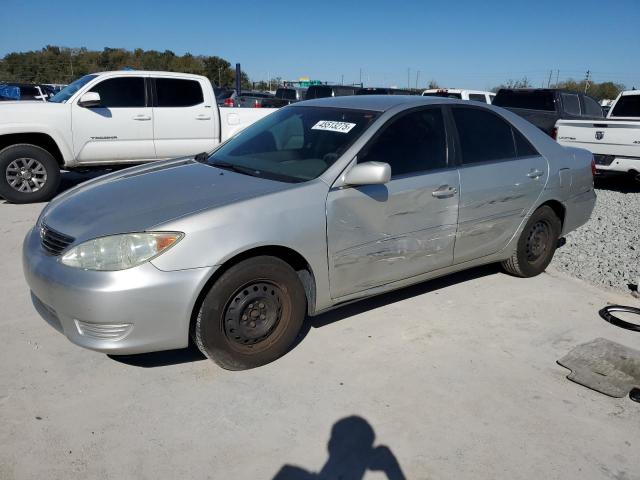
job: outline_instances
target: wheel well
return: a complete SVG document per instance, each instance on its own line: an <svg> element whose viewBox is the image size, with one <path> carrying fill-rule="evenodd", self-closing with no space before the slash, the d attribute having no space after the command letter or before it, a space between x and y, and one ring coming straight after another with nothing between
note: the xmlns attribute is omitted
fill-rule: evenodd
<svg viewBox="0 0 640 480"><path fill-rule="evenodd" d="M61 151L53 138L46 134L45 133L33 133L29 133L9 134L0 136L0 150L12 145L19 144L31 144L42 148L46 150L56 159L57 163L61 166L64 164L64 160Z"/></svg>
<svg viewBox="0 0 640 480"><path fill-rule="evenodd" d="M550 200L539 206L549 206L553 210L560 220L562 228L564 226L564 222L565 218L566 210L564 206L561 202L554 200Z"/></svg>
<svg viewBox="0 0 640 480"><path fill-rule="evenodd" d="M313 313L315 307L316 291L315 277L311 268L307 261L296 251L287 247L277 246L263 246L248 250L237 255L228 260L217 269L212 276L206 283L199 294L192 313L191 320L191 329L195 325L195 321L204 298L212 286L222 274L234 265L249 258L266 255L278 258L290 265L296 272L304 288L307 302L307 310L309 314Z"/></svg>

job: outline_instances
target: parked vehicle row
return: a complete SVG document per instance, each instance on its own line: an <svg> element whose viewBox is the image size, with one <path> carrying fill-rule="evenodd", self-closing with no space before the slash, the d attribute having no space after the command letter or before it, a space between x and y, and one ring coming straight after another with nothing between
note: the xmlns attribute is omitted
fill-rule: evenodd
<svg viewBox="0 0 640 480"><path fill-rule="evenodd" d="M584 148L593 153L598 171L602 173L628 173L636 176L640 176L640 90L622 91L612 105L606 118L594 120L559 120L556 124L558 142L563 145Z"/></svg>
<svg viewBox="0 0 640 480"><path fill-rule="evenodd" d="M492 92L476 90L460 89L443 89L440 88L436 89L427 89L421 94L424 96L431 96L449 98L454 98L463 100L476 101L483 103L491 104L496 94Z"/></svg>
<svg viewBox="0 0 640 480"><path fill-rule="evenodd" d="M585 94L557 89L500 89L491 103L509 110L524 118L555 139L557 137L556 122L562 119L572 120L591 119L603 119L603 110L596 100Z"/></svg>
<svg viewBox="0 0 640 480"><path fill-rule="evenodd" d="M47 99L55 94L54 87L47 85L28 84L20 83L15 83L11 82L7 83L0 82L0 101L17 101L32 100L47 101Z"/></svg>
<svg viewBox="0 0 640 480"><path fill-rule="evenodd" d="M10 202L21 203L50 200L57 191L61 170L129 165L209 151L258 119L270 114L273 110L219 108L210 81L202 76L169 72L118 71L87 75L77 80L52 97L48 102L0 102L0 195Z"/></svg>
<svg viewBox="0 0 640 480"><path fill-rule="evenodd" d="M283 355L294 343L307 313L313 316L342 304L482 264L500 262L508 273L527 278L543 272L551 260L560 237L587 222L595 204L592 155L586 150L562 147L524 119L508 111L475 102L417 96L355 95L299 102L272 112L208 154L135 167L83 183L50 201L27 236L23 248L24 271L36 309L45 320L77 345L111 354L129 354L187 347L190 335L201 352L225 368L237 370L263 365ZM85 124L89 115L108 116L107 110L93 111L77 104L109 97L91 87L101 80L94 77L69 96L73 117L79 111ZM185 88L164 90L164 74L149 73L143 82L155 104L171 92L184 92ZM204 80L180 77L170 81L195 81L204 86ZM186 120L202 110L185 112ZM171 96L174 107L183 102Z"/></svg>

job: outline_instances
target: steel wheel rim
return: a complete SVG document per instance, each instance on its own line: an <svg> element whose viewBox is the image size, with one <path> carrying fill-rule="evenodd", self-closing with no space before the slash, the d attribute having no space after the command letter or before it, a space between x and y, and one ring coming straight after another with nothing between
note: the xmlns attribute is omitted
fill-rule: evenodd
<svg viewBox="0 0 640 480"><path fill-rule="evenodd" d="M43 164L35 158L19 158L14 160L7 166L5 174L6 180L10 187L19 192L24 193L30 193L39 191L46 183L47 179L47 173Z"/></svg>
<svg viewBox="0 0 640 480"><path fill-rule="evenodd" d="M549 248L549 243L551 236L551 232L550 227L546 221L538 221L531 229L527 238L526 249L527 262L533 263L544 257Z"/></svg>
<svg viewBox="0 0 640 480"><path fill-rule="evenodd" d="M254 281L239 289L233 294L224 311L224 333L230 341L238 346L250 348L268 338L276 329L282 317L284 291L277 285L267 281Z"/></svg>

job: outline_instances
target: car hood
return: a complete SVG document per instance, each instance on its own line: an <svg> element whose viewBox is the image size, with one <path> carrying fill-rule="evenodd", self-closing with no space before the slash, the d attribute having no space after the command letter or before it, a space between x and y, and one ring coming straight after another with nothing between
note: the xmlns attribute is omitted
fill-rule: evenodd
<svg viewBox="0 0 640 480"><path fill-rule="evenodd" d="M148 230L157 225L189 214L289 188L292 184L254 177L216 168L188 159L180 159L131 168L84 183L54 199L43 211L40 219L48 226L79 241L114 234Z"/></svg>

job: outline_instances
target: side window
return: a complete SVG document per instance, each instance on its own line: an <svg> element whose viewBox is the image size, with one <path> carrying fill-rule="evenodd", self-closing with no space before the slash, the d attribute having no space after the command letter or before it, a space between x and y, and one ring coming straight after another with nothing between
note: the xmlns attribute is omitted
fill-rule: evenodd
<svg viewBox="0 0 640 480"><path fill-rule="evenodd" d="M469 94L469 100L474 101L482 102L483 103L487 103L486 98L484 94Z"/></svg>
<svg viewBox="0 0 640 480"><path fill-rule="evenodd" d="M203 92L199 82L195 80L191 80L168 78L156 78L155 81L158 107L185 107L197 105L204 102Z"/></svg>
<svg viewBox="0 0 640 480"><path fill-rule="evenodd" d="M90 91L99 93L102 106L108 108L121 108L144 107L146 103L144 78L140 77L122 77L116 78L108 79L94 86Z"/></svg>
<svg viewBox="0 0 640 480"><path fill-rule="evenodd" d="M514 128L513 133L516 145L517 157L539 156L540 154L522 134Z"/></svg>
<svg viewBox="0 0 640 480"><path fill-rule="evenodd" d="M571 94L563 93L561 94L563 106L566 113L574 115L580 115L581 113L580 107L579 98L577 94Z"/></svg>
<svg viewBox="0 0 640 480"><path fill-rule="evenodd" d="M492 112L481 108L472 108L456 107L452 109L460 143L463 164L469 164L515 158L516 154L511 125Z"/></svg>
<svg viewBox="0 0 640 480"><path fill-rule="evenodd" d="M585 114L591 116L603 117L603 111L601 106L594 100L590 97L585 95L583 98L585 107Z"/></svg>
<svg viewBox="0 0 640 480"><path fill-rule="evenodd" d="M446 132L444 125L442 110L438 108L430 108L403 115L385 126L383 130L364 150L358 158L358 162L375 161L384 162L390 164L393 177L418 172L447 167L447 159Z"/></svg>

